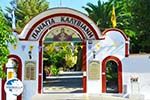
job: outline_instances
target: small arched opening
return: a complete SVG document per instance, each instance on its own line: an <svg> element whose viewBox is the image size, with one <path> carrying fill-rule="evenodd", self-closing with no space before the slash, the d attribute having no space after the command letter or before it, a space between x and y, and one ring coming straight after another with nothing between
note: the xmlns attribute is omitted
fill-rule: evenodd
<svg viewBox="0 0 150 100"><path fill-rule="evenodd" d="M122 93L122 65L120 60L116 57L112 56L109 56L105 58L102 63L102 92L105 93Z"/></svg>
<svg viewBox="0 0 150 100"><path fill-rule="evenodd" d="M22 62L19 56L11 54L11 55L8 56L8 59L11 59L13 61L14 65L14 69L15 73L13 74L14 76L12 77L15 77L21 80L22 80ZM3 90L2 94L2 98L0 99L5 100L6 100L6 93L4 91L4 85L6 81L4 78L2 81L2 92ZM21 95L17 97L17 100L22 100L22 95ZM5 73L6 71L6 66L4 69Z"/></svg>

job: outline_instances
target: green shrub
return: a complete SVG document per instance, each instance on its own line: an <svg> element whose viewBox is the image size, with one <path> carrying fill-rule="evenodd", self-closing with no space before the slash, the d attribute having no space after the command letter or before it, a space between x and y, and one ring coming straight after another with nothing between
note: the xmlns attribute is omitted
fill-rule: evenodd
<svg viewBox="0 0 150 100"><path fill-rule="evenodd" d="M59 70L55 65L51 65L50 70L50 74L56 76L59 74Z"/></svg>

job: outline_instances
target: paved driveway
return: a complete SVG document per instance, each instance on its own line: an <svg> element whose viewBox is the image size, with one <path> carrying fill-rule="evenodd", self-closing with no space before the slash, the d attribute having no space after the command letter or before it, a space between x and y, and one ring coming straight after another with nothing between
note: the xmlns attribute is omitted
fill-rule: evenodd
<svg viewBox="0 0 150 100"><path fill-rule="evenodd" d="M47 77L47 81L43 84L43 93L82 93L83 90L82 85L82 76L83 78L82 72L67 72L59 74L59 76L51 76Z"/></svg>
<svg viewBox="0 0 150 100"><path fill-rule="evenodd" d="M91 95L93 94L89 95L81 93L76 93L78 94L40 94L33 96L31 100L129 100L124 98L118 97L109 96L103 95L95 95L97 94L93 95L95 94Z"/></svg>

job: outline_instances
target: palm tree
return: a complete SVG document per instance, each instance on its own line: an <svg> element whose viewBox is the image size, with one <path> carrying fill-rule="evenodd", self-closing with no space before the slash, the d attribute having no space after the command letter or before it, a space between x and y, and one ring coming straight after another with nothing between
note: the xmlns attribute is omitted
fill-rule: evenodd
<svg viewBox="0 0 150 100"><path fill-rule="evenodd" d="M106 30L104 29L112 27L111 20L112 11L112 7L115 6L116 17L117 23L117 28L124 30L124 32L128 35L126 36L133 37L135 36L135 32L133 32L131 25L131 18L132 18L130 10L130 3L129 1L131 0L128 0L128 2L125 0L109 0L109 1L104 3L104 1L102 4L100 0L98 0L97 5L95 5L91 3L87 3L87 7L83 7L87 12L89 17L97 24L101 31Z"/></svg>
<svg viewBox="0 0 150 100"><path fill-rule="evenodd" d="M91 3L87 3L87 7L84 6L83 8L87 11L88 15L97 25L102 31L107 28L111 27L111 21L110 23L111 13L111 8L112 8L110 4L111 2L102 3L100 2L102 1L98 0L97 5L95 5Z"/></svg>
<svg viewBox="0 0 150 100"><path fill-rule="evenodd" d="M22 30L27 23L34 17L40 13L48 9L49 7L49 3L45 0L17 0L17 7L15 11L16 21L16 30L14 30L18 33L21 33ZM6 7L6 11L10 14L11 14L13 9L9 7ZM11 24L11 18L7 16L9 15L7 14L6 13L6 17L9 21Z"/></svg>

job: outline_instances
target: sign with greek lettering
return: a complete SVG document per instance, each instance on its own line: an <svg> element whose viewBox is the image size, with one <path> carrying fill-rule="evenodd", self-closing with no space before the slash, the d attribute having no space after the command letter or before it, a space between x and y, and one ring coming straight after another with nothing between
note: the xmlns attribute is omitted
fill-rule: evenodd
<svg viewBox="0 0 150 100"><path fill-rule="evenodd" d="M50 29L55 26L60 25L58 24L66 25L66 24L70 26L76 27L77 28L83 32L86 38L87 37L88 39L92 39L95 38L93 31L92 31L86 23L78 19L71 16L57 16L53 17L46 19L37 25L34 29L34 31L33 29L30 36L30 40L38 40L41 35L41 32L42 34L45 30Z"/></svg>
<svg viewBox="0 0 150 100"><path fill-rule="evenodd" d="M11 94L15 96L19 96L23 91L23 84L19 79L15 78L11 79L7 81L6 82L4 86L5 91L7 94Z"/></svg>

